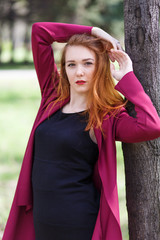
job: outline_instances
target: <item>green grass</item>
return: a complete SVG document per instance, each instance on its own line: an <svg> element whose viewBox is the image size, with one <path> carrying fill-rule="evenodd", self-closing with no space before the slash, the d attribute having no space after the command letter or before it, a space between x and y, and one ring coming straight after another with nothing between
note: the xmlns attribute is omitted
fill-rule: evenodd
<svg viewBox="0 0 160 240"><path fill-rule="evenodd" d="M40 93L36 77L28 78L25 73L19 76L15 76L9 77L10 75L8 71L8 77L0 78L0 107L1 111L0 118L0 131L1 135L0 148L0 212L0 240L8 216L14 194L15 189L22 161L26 146L33 123L40 103ZM127 219L126 209L125 204L125 195L124 172L123 160L121 147L120 143L117 143L118 165L118 188L119 192L120 212L121 224L123 235L124 240L128 240Z"/></svg>
<svg viewBox="0 0 160 240"><path fill-rule="evenodd" d="M21 75L16 75L13 71L11 75L9 70L7 76L9 77L4 76L0 71L1 78L0 79L0 107L1 111L0 118L0 132L3 140L0 143L0 209L0 240L2 235L14 194L15 189L25 149L34 120L36 114L40 103L40 93L37 82L37 79L33 76L34 79L29 79L22 71Z"/></svg>

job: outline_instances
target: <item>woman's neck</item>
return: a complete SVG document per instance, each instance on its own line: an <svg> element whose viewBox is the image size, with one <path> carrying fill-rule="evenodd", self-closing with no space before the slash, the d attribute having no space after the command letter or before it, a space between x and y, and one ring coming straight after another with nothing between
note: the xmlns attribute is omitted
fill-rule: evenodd
<svg viewBox="0 0 160 240"><path fill-rule="evenodd" d="M75 93L74 94L70 94L70 99L69 103L66 104L63 108L63 112L68 113L76 112L80 112L86 110L87 108L87 95L85 94L79 93L81 94Z"/></svg>

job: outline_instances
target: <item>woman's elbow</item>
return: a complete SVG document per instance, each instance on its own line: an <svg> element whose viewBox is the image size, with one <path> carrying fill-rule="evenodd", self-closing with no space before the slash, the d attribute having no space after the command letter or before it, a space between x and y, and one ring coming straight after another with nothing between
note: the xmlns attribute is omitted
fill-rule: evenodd
<svg viewBox="0 0 160 240"><path fill-rule="evenodd" d="M158 126L155 127L154 132L155 138L156 138L160 137L160 124L159 122Z"/></svg>
<svg viewBox="0 0 160 240"><path fill-rule="evenodd" d="M38 22L34 23L33 22L32 29L32 34L34 34L38 32L40 26Z"/></svg>
<svg viewBox="0 0 160 240"><path fill-rule="evenodd" d="M151 124L153 125L148 126L148 134L151 138L152 139L150 140L155 139L160 137L160 119L157 119L157 121L153 121L155 122Z"/></svg>

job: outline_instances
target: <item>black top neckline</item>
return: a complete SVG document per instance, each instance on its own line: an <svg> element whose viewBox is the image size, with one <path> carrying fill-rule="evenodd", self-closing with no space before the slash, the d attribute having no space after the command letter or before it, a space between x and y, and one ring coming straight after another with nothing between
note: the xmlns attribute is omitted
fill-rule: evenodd
<svg viewBox="0 0 160 240"><path fill-rule="evenodd" d="M78 112L66 113L62 111L62 107L60 110L61 114L66 115L71 115L84 113L86 110L80 111Z"/></svg>

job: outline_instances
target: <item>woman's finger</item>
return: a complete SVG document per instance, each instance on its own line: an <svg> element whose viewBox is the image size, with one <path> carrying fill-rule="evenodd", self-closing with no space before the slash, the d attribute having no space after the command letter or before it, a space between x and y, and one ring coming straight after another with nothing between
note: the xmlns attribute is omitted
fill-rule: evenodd
<svg viewBox="0 0 160 240"><path fill-rule="evenodd" d="M113 45L115 50L122 50L120 42L114 39L112 45Z"/></svg>
<svg viewBox="0 0 160 240"><path fill-rule="evenodd" d="M110 70L113 77L115 77L115 67L113 63L111 63L110 66Z"/></svg>
<svg viewBox="0 0 160 240"><path fill-rule="evenodd" d="M123 50L121 45L119 41L117 43L117 50Z"/></svg>
<svg viewBox="0 0 160 240"><path fill-rule="evenodd" d="M115 52L111 52L112 57L117 61L120 66L122 66L125 60L122 54L121 56L119 53Z"/></svg>
<svg viewBox="0 0 160 240"><path fill-rule="evenodd" d="M112 53L108 51L108 55L111 61L114 62L115 62L115 58L113 57Z"/></svg>
<svg viewBox="0 0 160 240"><path fill-rule="evenodd" d="M120 50L114 51L116 50L111 49L111 51L110 51L113 57L119 62L120 60L120 62L124 62L131 59L129 57L124 51Z"/></svg>

